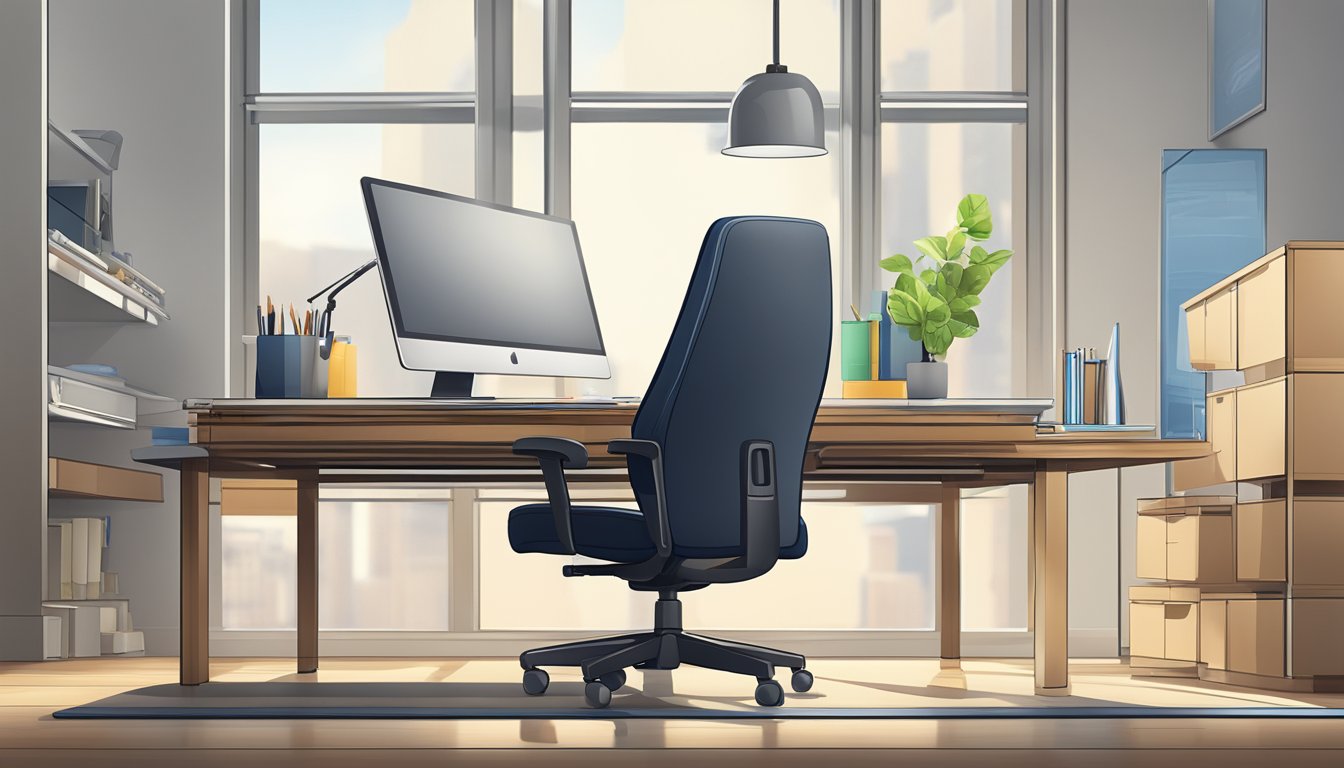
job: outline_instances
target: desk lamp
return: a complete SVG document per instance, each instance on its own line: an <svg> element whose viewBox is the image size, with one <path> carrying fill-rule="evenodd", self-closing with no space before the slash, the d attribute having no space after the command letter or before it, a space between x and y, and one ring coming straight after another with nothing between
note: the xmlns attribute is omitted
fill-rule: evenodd
<svg viewBox="0 0 1344 768"><path fill-rule="evenodd" d="M330 354L333 335L331 327L332 316L336 307L335 295L378 264L374 258L316 293L307 300L310 305L325 294L327 298L326 308L319 314L315 330L319 340L320 351L322 359L327 359Z"/></svg>

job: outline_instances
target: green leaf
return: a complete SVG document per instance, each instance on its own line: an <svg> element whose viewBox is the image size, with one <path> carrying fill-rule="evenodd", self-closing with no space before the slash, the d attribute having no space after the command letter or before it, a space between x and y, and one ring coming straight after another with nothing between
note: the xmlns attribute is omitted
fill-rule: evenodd
<svg viewBox="0 0 1344 768"><path fill-rule="evenodd" d="M910 259L906 256L902 254L896 254L878 262L879 266L886 271L901 273L913 273L913 265Z"/></svg>
<svg viewBox="0 0 1344 768"><path fill-rule="evenodd" d="M958 224L966 233L969 238L976 240L985 240L992 232L992 218L987 198L983 195L975 194L968 194L960 202L957 210Z"/></svg>
<svg viewBox="0 0 1344 768"><path fill-rule="evenodd" d="M947 238L938 236L930 236L915 241L914 244L924 255L932 259L939 264L946 260L947 246Z"/></svg>
<svg viewBox="0 0 1344 768"><path fill-rule="evenodd" d="M908 326L907 330L909 337L912 341L922 341L922 328L917 326Z"/></svg>
<svg viewBox="0 0 1344 768"><path fill-rule="evenodd" d="M917 295L917 290L916 285L919 281L914 277L912 273L901 273L897 278L894 289L905 293L913 297Z"/></svg>
<svg viewBox="0 0 1344 768"><path fill-rule="evenodd" d="M1012 250L1002 249L989 254L980 263L991 270L991 274L998 271L1012 257L1014 252Z"/></svg>
<svg viewBox="0 0 1344 768"><path fill-rule="evenodd" d="M918 328L924 324L924 311L918 300L914 296L893 288L889 293L888 302L888 313L895 324Z"/></svg>
<svg viewBox="0 0 1344 768"><path fill-rule="evenodd" d="M934 286L938 275L938 271L931 269L923 269L919 276L921 282L930 287Z"/></svg>
<svg viewBox="0 0 1344 768"><path fill-rule="evenodd" d="M963 312L953 312L951 318L947 324L954 337L961 338L968 338L974 335L979 329L979 319L973 311L967 310Z"/></svg>
<svg viewBox="0 0 1344 768"><path fill-rule="evenodd" d="M929 329L945 325L951 318L951 312L947 303L937 296L931 295L924 306L925 316L924 326L926 333Z"/></svg>
<svg viewBox="0 0 1344 768"><path fill-rule="evenodd" d="M952 301L955 297L955 288L950 286L944 274L940 272L936 277L934 284L934 293L940 298L946 302ZM945 267L953 265L950 261Z"/></svg>
<svg viewBox="0 0 1344 768"><path fill-rule="evenodd" d="M968 311L972 308L979 305L981 301L978 296L969 295L967 296L960 296L955 298L949 302L949 306L954 314Z"/></svg>
<svg viewBox="0 0 1344 768"><path fill-rule="evenodd" d="M926 305L928 299L931 295L928 284L921 280L912 280L915 289L911 294L919 303L922 307Z"/></svg>
<svg viewBox="0 0 1344 768"><path fill-rule="evenodd" d="M935 328L926 328L922 338L925 347L932 356L937 357L945 355L953 340L953 335L948 326L944 324Z"/></svg>
<svg viewBox="0 0 1344 768"><path fill-rule="evenodd" d="M992 275L992 270L982 264L973 264L965 269L959 291L960 296L977 296L989 282Z"/></svg>
<svg viewBox="0 0 1344 768"><path fill-rule="evenodd" d="M966 240L966 235L959 227L949 232L947 237L946 256L947 260L954 261L960 258L962 254Z"/></svg>
<svg viewBox="0 0 1344 768"><path fill-rule="evenodd" d="M969 256L969 264L979 264L984 262L989 257L989 253L986 249L979 245L972 246Z"/></svg>
<svg viewBox="0 0 1344 768"><path fill-rule="evenodd" d="M964 269L962 265L954 262L947 262L943 266L940 272L946 283L953 291L952 296L944 296L950 301L956 294L959 290L963 279Z"/></svg>

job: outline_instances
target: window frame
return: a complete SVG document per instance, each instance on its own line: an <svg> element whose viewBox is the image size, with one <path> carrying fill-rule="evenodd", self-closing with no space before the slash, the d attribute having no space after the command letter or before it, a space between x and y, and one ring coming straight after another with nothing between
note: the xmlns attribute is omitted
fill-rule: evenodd
<svg viewBox="0 0 1344 768"><path fill-rule="evenodd" d="M1014 358L1025 361L1013 382L1018 394L1057 395L1055 350L1065 336L1062 262L1057 249L1063 242L1063 52L1064 4L1057 0L1013 0L1014 91L881 92L880 0L840 0L840 103L826 103L828 118L839 122L841 188L839 237L842 308L874 289L881 244L881 127L887 123L1006 123L1023 126L1013 156L1024 165L1015 176L1015 246L1021 245L1013 282L1015 336ZM260 125L286 123L473 123L475 127L476 196L507 205L512 201L514 111L521 108L513 93L513 1L475 0L476 91L449 93L264 93L260 91L259 0L230 0L232 99L228 107L233 155L231 242L235 329L254 331L253 308L259 299L258 152ZM545 213L571 216L571 128L574 123L726 122L733 91L637 92L571 91L572 0L543 0L543 117ZM502 640L521 648L544 639L564 640L583 633L484 633L479 631L478 536L477 488L452 489L450 636L456 637L453 652L497 654ZM844 652L868 655L929 655L937 653L937 626L932 630L767 631L734 633L747 641L798 642L816 652ZM350 652L428 652L405 633L378 632L323 634L323 640L351 641ZM1029 635L1019 630L971 633L966 650L1030 655ZM278 642L264 633L221 628L218 594L213 596L212 627L225 652L237 646L253 654ZM243 345L228 337L229 396L243 396Z"/></svg>

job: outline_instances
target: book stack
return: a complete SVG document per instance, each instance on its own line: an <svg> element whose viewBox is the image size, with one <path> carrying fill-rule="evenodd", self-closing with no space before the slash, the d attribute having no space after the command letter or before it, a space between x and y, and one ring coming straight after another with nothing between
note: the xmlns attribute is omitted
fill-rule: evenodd
<svg viewBox="0 0 1344 768"><path fill-rule="evenodd" d="M103 595L103 576L102 572L103 550L107 546L109 535L108 518L80 518L48 521L48 600L73 600L96 599Z"/></svg>
<svg viewBox="0 0 1344 768"><path fill-rule="evenodd" d="M43 615L58 620L60 628L52 630L59 639L59 658L65 658L144 652L144 633L134 630L128 599L115 597L115 575L103 571L104 551L110 540L109 518L81 518L49 520L47 538L47 601L43 603ZM53 640L53 652L58 644Z"/></svg>
<svg viewBox="0 0 1344 768"><path fill-rule="evenodd" d="M165 307L165 290L134 268L128 262L129 254L94 254L56 229L48 229L48 252L54 251L60 256L73 258L110 275L161 308Z"/></svg>

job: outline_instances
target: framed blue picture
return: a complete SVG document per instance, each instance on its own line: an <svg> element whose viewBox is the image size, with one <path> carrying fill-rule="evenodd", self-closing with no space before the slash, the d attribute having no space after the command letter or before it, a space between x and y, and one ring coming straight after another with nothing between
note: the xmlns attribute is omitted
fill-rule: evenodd
<svg viewBox="0 0 1344 768"><path fill-rule="evenodd" d="M1266 99L1265 53L1266 49L1266 0L1208 0L1209 139L1213 139L1265 109Z"/></svg>

